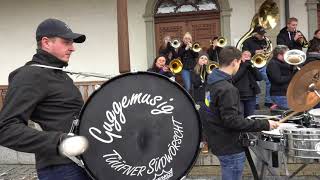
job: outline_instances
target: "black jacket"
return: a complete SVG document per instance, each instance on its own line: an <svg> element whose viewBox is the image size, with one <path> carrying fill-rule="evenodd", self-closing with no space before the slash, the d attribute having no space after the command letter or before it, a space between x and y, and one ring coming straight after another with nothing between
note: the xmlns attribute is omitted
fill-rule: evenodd
<svg viewBox="0 0 320 180"><path fill-rule="evenodd" d="M313 52L309 49L311 48L316 49L318 49L319 46L320 48L320 39L319 39L315 37L312 37L314 38L309 41L308 51L306 52Z"/></svg>
<svg viewBox="0 0 320 180"><path fill-rule="evenodd" d="M179 46L178 53L178 57L180 57L182 61L183 65L183 69L188 70L193 70L196 64L196 58L198 57L198 53L196 52L195 52L189 48L188 50L185 50L186 46L184 43L180 48Z"/></svg>
<svg viewBox="0 0 320 180"><path fill-rule="evenodd" d="M251 61L245 61L240 64L240 67L237 73L233 76L233 80L234 86L238 88L241 100L245 100L249 97L254 97L261 92L259 87L256 81L260 81L263 79L261 74L257 68L253 67Z"/></svg>
<svg viewBox="0 0 320 180"><path fill-rule="evenodd" d="M31 153L35 153L36 161L36 168L38 169L53 165L65 164L73 162L68 159L59 155L57 149L61 137L70 130L73 120L78 117L83 101L79 90L73 83L72 79L64 72L57 70L42 68L29 65L34 64L39 64L60 67L68 65L43 50L38 50L31 60L24 66L17 69L9 74L9 85L3 108L0 114L0 144L6 147L19 151ZM27 121L30 119L37 123L42 127L43 131L38 131L27 126Z"/></svg>
<svg viewBox="0 0 320 180"><path fill-rule="evenodd" d="M205 79L202 80L201 76L194 71L192 71L191 74L192 89L193 92L192 93L194 100L196 103L199 102L204 102L205 98L205 91L207 75L205 75ZM203 66L204 70L205 70L206 66Z"/></svg>
<svg viewBox="0 0 320 180"><path fill-rule="evenodd" d="M307 58L304 64L305 65L310 62L318 60L319 62L320 60L320 53L314 52L310 52L308 53L307 54Z"/></svg>
<svg viewBox="0 0 320 180"><path fill-rule="evenodd" d="M215 62L219 63L219 54L222 49L221 47L216 46L215 50L214 48L213 50L211 45L207 51L209 58L209 60L215 61Z"/></svg>
<svg viewBox="0 0 320 180"><path fill-rule="evenodd" d="M161 56L165 56L167 59L166 64L169 64L170 63L172 59L174 59L178 57L178 55L174 48L171 46L170 42L168 42L166 48L161 47L159 50L159 55ZM169 58L169 54L171 54L171 58Z"/></svg>
<svg viewBox="0 0 320 180"><path fill-rule="evenodd" d="M252 56L256 55L255 54L256 49L257 50L261 50L265 48L266 48L267 45L266 40L260 40L255 37L256 36L252 36L243 42L242 51L246 50L250 51Z"/></svg>
<svg viewBox="0 0 320 180"><path fill-rule="evenodd" d="M294 40L295 32L291 32L287 31L287 27L283 27L277 36L277 45L284 45L289 46L287 47L291 50L292 49L297 49L302 50L302 45L298 43Z"/></svg>
<svg viewBox="0 0 320 180"><path fill-rule="evenodd" d="M291 80L294 75L295 71L293 66L288 64L285 62L272 58L268 64L267 69L267 75L269 80L271 84L270 93L271 96L286 96L287 89L289 84Z"/></svg>
<svg viewBox="0 0 320 180"><path fill-rule="evenodd" d="M213 154L218 155L227 155L237 153L245 151L244 150L239 140L240 132L268 130L270 129L269 124L267 120L263 120L259 121L254 120L244 119L242 114L240 110L240 100L238 91L236 87L231 84L231 76L223 72L218 69L214 69L212 73L209 75L208 80L207 91L209 91L207 98L209 102L209 110L206 114L206 117L203 123L203 127L206 134L208 138L208 142L209 146L212 150Z"/></svg>

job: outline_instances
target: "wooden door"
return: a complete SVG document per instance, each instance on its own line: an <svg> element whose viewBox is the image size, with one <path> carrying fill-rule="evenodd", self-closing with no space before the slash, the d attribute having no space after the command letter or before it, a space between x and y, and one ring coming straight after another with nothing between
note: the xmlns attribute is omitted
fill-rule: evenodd
<svg viewBox="0 0 320 180"><path fill-rule="evenodd" d="M215 36L220 36L220 24L219 13L212 13L208 14L197 14L193 15L177 16L165 17L155 18L156 45L158 51L163 42L163 38L168 35L172 38L177 38L181 40L186 32L190 32L193 38L193 42L199 42L202 48L205 50L209 47L210 40ZM159 53L157 50L157 55Z"/></svg>

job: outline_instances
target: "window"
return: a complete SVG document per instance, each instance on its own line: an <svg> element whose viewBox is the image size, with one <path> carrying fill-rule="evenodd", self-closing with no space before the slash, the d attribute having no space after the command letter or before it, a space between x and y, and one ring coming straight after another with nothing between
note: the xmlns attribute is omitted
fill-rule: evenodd
<svg viewBox="0 0 320 180"><path fill-rule="evenodd" d="M215 0L159 0L156 6L155 13L156 15L165 14L174 14L192 12L210 11L214 10L217 11L219 10L218 5Z"/></svg>

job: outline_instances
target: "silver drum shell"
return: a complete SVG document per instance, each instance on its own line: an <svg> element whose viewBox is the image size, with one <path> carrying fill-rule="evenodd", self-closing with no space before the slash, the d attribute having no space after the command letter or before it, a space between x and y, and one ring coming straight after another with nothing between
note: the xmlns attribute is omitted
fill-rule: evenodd
<svg viewBox="0 0 320 180"><path fill-rule="evenodd" d="M288 155L294 157L298 158L313 159L320 159L320 129L316 128L290 128L286 129L282 129L281 132L283 135L284 140L285 144L285 148Z"/></svg>

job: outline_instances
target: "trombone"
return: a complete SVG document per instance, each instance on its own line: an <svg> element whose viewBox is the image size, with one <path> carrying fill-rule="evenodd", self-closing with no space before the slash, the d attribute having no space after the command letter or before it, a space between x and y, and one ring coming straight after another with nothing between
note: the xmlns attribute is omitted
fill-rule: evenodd
<svg viewBox="0 0 320 180"><path fill-rule="evenodd" d="M202 49L200 45L200 43L196 42L192 44L191 49L192 51L196 52L200 52Z"/></svg>
<svg viewBox="0 0 320 180"><path fill-rule="evenodd" d="M264 53L258 53L256 54L252 57L251 61L254 67L259 68L260 68L264 67L267 63L269 55L267 55Z"/></svg>
<svg viewBox="0 0 320 180"><path fill-rule="evenodd" d="M209 61L206 67L206 70L207 74L211 74L213 70L213 69L218 68L219 68L219 63L218 63L214 61Z"/></svg>
<svg viewBox="0 0 320 180"><path fill-rule="evenodd" d="M181 43L180 40L176 39L175 39L171 41L170 40L170 45L174 48L176 49L180 47Z"/></svg>
<svg viewBox="0 0 320 180"><path fill-rule="evenodd" d="M223 47L227 45L227 39L223 37L219 37L217 40L216 38L217 42L218 43L214 44L214 39L213 42L211 39L210 42L210 46L211 46L215 45L219 47Z"/></svg>
<svg viewBox="0 0 320 180"><path fill-rule="evenodd" d="M174 74L176 74L182 71L183 65L180 59L181 58L178 58L174 59L170 62L168 66L169 66L170 71Z"/></svg>

